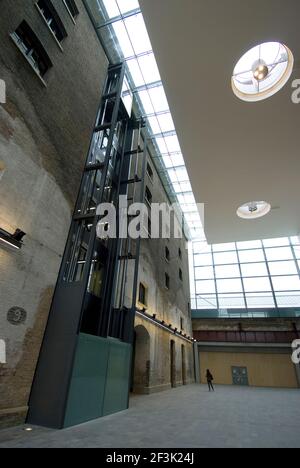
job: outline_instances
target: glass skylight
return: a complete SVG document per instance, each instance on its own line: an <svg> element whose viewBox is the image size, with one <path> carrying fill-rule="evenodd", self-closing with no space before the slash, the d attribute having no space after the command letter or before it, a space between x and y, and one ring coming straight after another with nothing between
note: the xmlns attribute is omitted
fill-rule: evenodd
<svg viewBox="0 0 300 468"><path fill-rule="evenodd" d="M294 308L300 306L300 283L298 257L300 258L300 241L299 237L259 240L214 245L210 246L206 243L197 241L193 242L192 253L193 261L190 266L190 276L192 284L192 308L200 310L219 309L219 314L224 309L242 309L242 314L252 316L257 308L265 310L270 309L278 309L274 313L280 315L279 308Z"/></svg>
<svg viewBox="0 0 300 468"><path fill-rule="evenodd" d="M142 14L137 0L85 0L86 4L93 16L96 29L108 33L109 41L113 41L119 60L126 60L132 88L148 126L148 130L155 146L161 165L164 170L163 179L169 192L171 187L172 197L179 203L184 214L192 238L205 238L199 212L196 203L180 146L164 89L162 84L160 75Z"/></svg>
<svg viewBox="0 0 300 468"><path fill-rule="evenodd" d="M257 46L246 53L238 62L234 70L232 80L232 85L234 93L241 99L247 101L258 101L270 97L282 89L289 79L293 70L294 61L292 52L285 45L275 42L269 42Z"/></svg>

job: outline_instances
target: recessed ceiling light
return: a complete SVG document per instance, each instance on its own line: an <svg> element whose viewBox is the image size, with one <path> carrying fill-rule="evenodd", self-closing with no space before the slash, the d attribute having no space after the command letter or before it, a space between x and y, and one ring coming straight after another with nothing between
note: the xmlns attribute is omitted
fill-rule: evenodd
<svg viewBox="0 0 300 468"><path fill-rule="evenodd" d="M256 201L254 202L250 202L243 205L239 208L238 207L237 213L238 217L249 220L252 219L257 219L267 215L271 210L271 205L268 203L264 201Z"/></svg>
<svg viewBox="0 0 300 468"><path fill-rule="evenodd" d="M294 58L292 53L288 47L278 42L269 42L257 46L248 51L239 61L235 67L232 79L232 87L235 95L242 100L251 102L260 101L272 96L284 87L292 73L294 65Z"/></svg>

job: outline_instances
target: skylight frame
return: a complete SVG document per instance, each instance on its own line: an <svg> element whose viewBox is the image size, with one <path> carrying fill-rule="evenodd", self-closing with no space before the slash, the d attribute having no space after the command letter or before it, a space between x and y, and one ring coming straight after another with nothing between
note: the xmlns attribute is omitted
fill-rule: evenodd
<svg viewBox="0 0 300 468"><path fill-rule="evenodd" d="M199 235L203 239L204 232L198 208L194 199L192 203L179 203L180 194L184 200L191 191L186 189L192 186L187 172L182 171L182 167L186 170L182 153L168 103L157 66L153 68L155 72L151 80L150 65L143 73L143 64L155 60L154 54L140 9L130 9L124 8L124 3L138 4L137 0L97 0L97 6L85 0L86 6L94 20L95 26L101 41L104 29L108 30L110 38L114 43L119 60L125 60L128 73L141 115L147 121L147 132L152 140L156 154L154 158L159 169L159 173L172 203L177 202L184 214L188 206L188 213L193 213L199 219L191 224L186 221L192 240ZM170 129L166 129L163 123L164 119L170 118ZM176 177L172 171L173 180L170 176L170 170L175 171ZM102 22L97 21L99 16L103 18ZM141 34L137 34L136 30L140 30ZM183 190L179 191L182 183ZM110 9L105 8L110 4ZM148 120L151 119L152 126ZM181 171L184 177L180 176ZM164 161L168 161L167 166ZM125 30L127 35L125 38Z"/></svg>

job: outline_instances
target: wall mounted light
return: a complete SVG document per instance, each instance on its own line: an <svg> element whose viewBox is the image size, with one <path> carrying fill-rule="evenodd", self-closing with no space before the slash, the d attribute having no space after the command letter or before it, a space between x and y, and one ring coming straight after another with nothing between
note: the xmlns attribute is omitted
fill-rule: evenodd
<svg viewBox="0 0 300 468"><path fill-rule="evenodd" d="M12 234L0 228L0 244L2 243L10 246L14 248L20 250L23 244L22 240L26 234L22 231L23 230L18 229Z"/></svg>

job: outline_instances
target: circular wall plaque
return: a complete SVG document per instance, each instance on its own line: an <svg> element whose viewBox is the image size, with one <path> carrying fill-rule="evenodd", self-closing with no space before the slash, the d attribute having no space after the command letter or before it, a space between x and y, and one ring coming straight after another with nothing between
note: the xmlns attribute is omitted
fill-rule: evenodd
<svg viewBox="0 0 300 468"><path fill-rule="evenodd" d="M23 309L19 307L13 307L8 311L7 318L8 322L13 325L19 325L25 322L27 317L27 312Z"/></svg>

